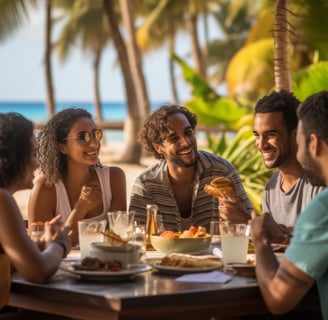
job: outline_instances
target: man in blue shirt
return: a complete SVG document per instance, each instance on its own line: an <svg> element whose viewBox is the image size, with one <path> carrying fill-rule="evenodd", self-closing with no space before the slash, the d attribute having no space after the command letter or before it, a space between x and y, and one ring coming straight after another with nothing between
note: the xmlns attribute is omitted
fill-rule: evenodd
<svg viewBox="0 0 328 320"><path fill-rule="evenodd" d="M328 320L328 231L328 191L326 188L306 206L296 223L291 241L283 259L279 264L270 245L271 241L268 226L269 214L264 214L253 218L251 223L253 240L256 254L256 274L263 297L269 310L275 314L282 314L294 308L313 285L316 281L319 292L322 314L324 319ZM313 185L328 185L328 132L327 128L328 118L328 91L324 91L308 97L298 108L298 123L296 140L298 145L297 158Z"/></svg>

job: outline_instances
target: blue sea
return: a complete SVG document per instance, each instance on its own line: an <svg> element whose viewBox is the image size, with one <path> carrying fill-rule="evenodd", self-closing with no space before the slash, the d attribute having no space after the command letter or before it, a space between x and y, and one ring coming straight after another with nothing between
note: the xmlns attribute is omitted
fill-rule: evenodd
<svg viewBox="0 0 328 320"><path fill-rule="evenodd" d="M0 102L0 113L5 113L14 111L20 113L29 119L36 123L47 122L48 116L46 105L42 102ZM113 102L109 103L102 103L102 113L104 121L116 121L121 122L125 120L127 113L127 105L123 102ZM84 108L88 111L95 116L94 108L92 103L86 102L72 103L64 102L62 103L57 103L56 108L57 112L69 107L79 107ZM106 141L123 141L123 132L120 130L106 130ZM161 102L156 103L151 103L151 110L154 111L160 106Z"/></svg>

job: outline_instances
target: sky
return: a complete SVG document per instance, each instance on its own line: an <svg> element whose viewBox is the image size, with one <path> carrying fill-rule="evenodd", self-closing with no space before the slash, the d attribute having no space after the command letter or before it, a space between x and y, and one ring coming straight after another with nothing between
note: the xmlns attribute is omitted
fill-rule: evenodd
<svg viewBox="0 0 328 320"><path fill-rule="evenodd" d="M43 65L44 43L44 10L38 10L33 13L29 22L0 44L0 102L9 101L19 101L23 102L34 101L46 101L45 73ZM93 101L93 92L92 83L93 79L92 68L92 58L84 54L77 49L73 51L65 64L60 64L55 53L52 57L52 67L54 83L55 99L59 102L70 102ZM169 59L168 50L164 48L143 56L143 68L150 102L170 102L172 98L169 81ZM116 55L114 47L108 47L103 54L100 70L100 93L102 102L126 102L124 84L119 65L115 67ZM183 58L187 57L190 50L190 38L188 34L179 35L176 48L177 54ZM180 100L184 101L190 97L190 91L186 83L181 78L178 82L178 92ZM210 22L210 38L217 38L219 32L214 22Z"/></svg>

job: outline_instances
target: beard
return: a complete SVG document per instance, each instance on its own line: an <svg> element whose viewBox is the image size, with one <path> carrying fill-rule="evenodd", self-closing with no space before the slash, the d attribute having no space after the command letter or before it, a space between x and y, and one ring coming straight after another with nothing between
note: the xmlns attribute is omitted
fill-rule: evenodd
<svg viewBox="0 0 328 320"><path fill-rule="evenodd" d="M320 167L312 158L308 150L306 150L304 155L304 159L301 164L305 173L306 173L311 184L315 186L325 186L325 179L322 173L322 171Z"/></svg>
<svg viewBox="0 0 328 320"><path fill-rule="evenodd" d="M196 146L193 146L193 152L194 156L191 160L187 162L182 159L177 155L176 156L170 155L167 154L165 158L166 158L167 161L169 161L179 167L181 167L186 168L195 166L197 162L198 155Z"/></svg>
<svg viewBox="0 0 328 320"><path fill-rule="evenodd" d="M188 163L185 162L179 158L172 158L169 160L177 166L180 167L185 167L185 168L189 167L193 167L196 163L196 156L193 161Z"/></svg>
<svg viewBox="0 0 328 320"><path fill-rule="evenodd" d="M269 169L276 168L282 165L284 161L284 160L281 154L279 156L272 161L265 161L264 159L264 163L265 167Z"/></svg>
<svg viewBox="0 0 328 320"><path fill-rule="evenodd" d="M290 137L290 141L289 143L285 143L282 147L278 148L276 148L276 152L277 156L273 159L271 160L267 160L267 162L264 158L264 163L265 167L269 169L278 168L280 167L289 161L292 157L294 150L295 150Z"/></svg>

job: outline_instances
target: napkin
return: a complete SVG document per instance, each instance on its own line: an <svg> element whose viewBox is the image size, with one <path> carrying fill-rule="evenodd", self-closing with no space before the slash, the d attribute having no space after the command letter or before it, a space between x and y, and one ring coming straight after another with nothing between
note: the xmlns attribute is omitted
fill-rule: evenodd
<svg viewBox="0 0 328 320"><path fill-rule="evenodd" d="M215 256L222 259L222 250L220 248L214 247L216 248L213 248L212 252L214 256Z"/></svg>
<svg viewBox="0 0 328 320"><path fill-rule="evenodd" d="M181 282L198 282L217 283L225 283L231 280L232 278L231 276L227 275L222 272L218 271L211 271L213 272L195 273L187 274L176 278L176 281Z"/></svg>

